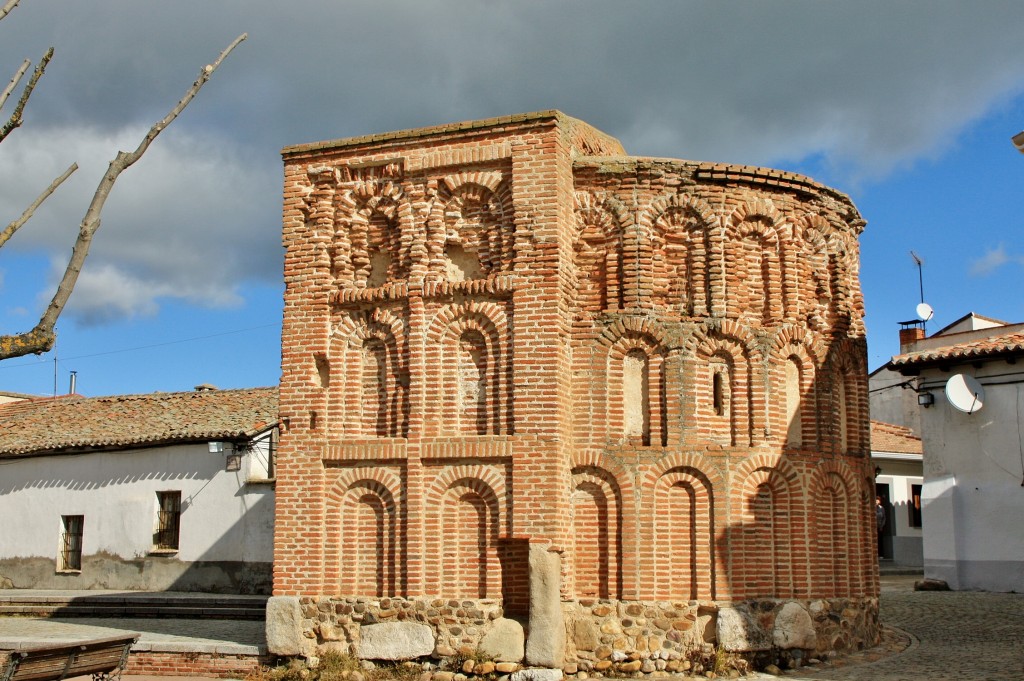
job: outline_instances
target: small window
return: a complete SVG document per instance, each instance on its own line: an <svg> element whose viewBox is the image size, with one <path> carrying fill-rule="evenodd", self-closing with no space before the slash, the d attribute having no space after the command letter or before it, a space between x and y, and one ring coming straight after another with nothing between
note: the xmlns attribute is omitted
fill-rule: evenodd
<svg viewBox="0 0 1024 681"><path fill-rule="evenodd" d="M712 394L713 408L715 415L720 416L724 415L725 411L723 384L723 375L721 371L714 371L712 378Z"/></svg>
<svg viewBox="0 0 1024 681"><path fill-rule="evenodd" d="M158 508L157 528L154 537L153 543L157 550L177 550L179 546L179 535L181 508L181 491L168 491L166 492L157 492Z"/></svg>
<svg viewBox="0 0 1024 681"><path fill-rule="evenodd" d="M62 516L63 529L60 565L60 570L71 571L81 571L81 565L84 516L79 515Z"/></svg>
<svg viewBox="0 0 1024 681"><path fill-rule="evenodd" d="M911 499L908 505L909 515L909 521L910 527L917 528L922 528L922 523L921 502L922 488L922 484L911 484Z"/></svg>

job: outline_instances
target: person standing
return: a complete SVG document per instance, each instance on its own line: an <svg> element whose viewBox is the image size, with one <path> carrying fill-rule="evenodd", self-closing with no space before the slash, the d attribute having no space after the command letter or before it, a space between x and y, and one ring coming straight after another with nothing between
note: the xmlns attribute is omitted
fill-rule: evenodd
<svg viewBox="0 0 1024 681"><path fill-rule="evenodd" d="M885 508L883 504L881 496L876 496L876 504L875 508L877 532L877 545L879 558L883 558L883 533L887 520L887 516Z"/></svg>

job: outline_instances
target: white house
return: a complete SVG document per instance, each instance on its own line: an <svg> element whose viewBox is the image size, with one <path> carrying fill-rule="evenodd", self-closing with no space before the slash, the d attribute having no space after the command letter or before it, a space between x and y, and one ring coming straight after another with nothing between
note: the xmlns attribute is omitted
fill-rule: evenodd
<svg viewBox="0 0 1024 681"><path fill-rule="evenodd" d="M1012 325L971 314L928 338L909 340L889 366L912 380L917 397L924 451L923 534L925 576L945 580L953 588L1024 592L1024 454L1024 330L1024 323Z"/></svg>
<svg viewBox="0 0 1024 681"><path fill-rule="evenodd" d="M923 468L922 441L912 430L906 427L882 422L872 419L871 424L871 455L876 471L875 483L877 495L881 497L887 513L887 521L880 538L880 556L883 560L883 566L920 568L923 564L922 515Z"/></svg>
<svg viewBox="0 0 1024 681"><path fill-rule="evenodd" d="M0 587L47 589L115 589L195 591L226 593L270 593L272 582L274 499L272 480L277 421L277 388L260 388L88 398L79 396L21 399L0 405Z"/></svg>

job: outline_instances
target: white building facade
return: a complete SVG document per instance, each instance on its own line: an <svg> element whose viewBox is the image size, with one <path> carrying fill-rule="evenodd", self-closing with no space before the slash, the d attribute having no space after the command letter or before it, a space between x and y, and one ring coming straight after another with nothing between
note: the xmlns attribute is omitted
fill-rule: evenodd
<svg viewBox="0 0 1024 681"><path fill-rule="evenodd" d="M1024 324L999 325L976 328L961 323L962 329L951 329L907 345L902 354L892 359L892 368L915 380L915 389L921 397L920 418L924 452L923 517L925 576L946 581L954 589L975 589L1007 592L1024 590L1024 456L1024 343ZM973 388L966 409L961 399L958 409L955 391L951 400L946 387L951 378L965 375Z"/></svg>
<svg viewBox="0 0 1024 681"><path fill-rule="evenodd" d="M0 518L4 519L0 543L0 585L8 588L165 590L228 593L270 593L272 582L274 500L272 465L277 423L276 388L93 398L72 397L14 402L0 407Z"/></svg>
<svg viewBox="0 0 1024 681"><path fill-rule="evenodd" d="M905 568L920 568L923 564L923 515L922 511L923 473L922 440L908 428L872 419L871 424L871 455L876 474L875 478L876 494L882 498L887 517L879 542L881 565Z"/></svg>

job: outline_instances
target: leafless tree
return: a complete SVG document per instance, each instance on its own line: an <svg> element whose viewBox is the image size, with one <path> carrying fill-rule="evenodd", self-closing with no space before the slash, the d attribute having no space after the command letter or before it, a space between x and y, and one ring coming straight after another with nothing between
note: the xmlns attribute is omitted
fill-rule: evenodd
<svg viewBox="0 0 1024 681"><path fill-rule="evenodd" d="M119 151L99 183L80 224L78 236L64 273L51 301L34 328L25 332L0 336L0 360L45 352L53 347L55 340L55 325L71 295L95 234L100 227L102 209L116 181L122 172L139 160L160 132L166 128L188 105L230 52L248 36L243 33L223 50L214 62L203 67L197 79L166 116L153 125L135 150L130 152ZM38 62L12 112L0 129L0 143L22 124L24 109L54 53L52 46ZM78 167L74 163L52 182L25 210L20 217L10 223L0 234L0 248L31 218L35 211ZM7 86L0 94L0 111L31 67L31 61L26 59L17 70ZM9 0L0 7L1 21L19 4L20 0Z"/></svg>

